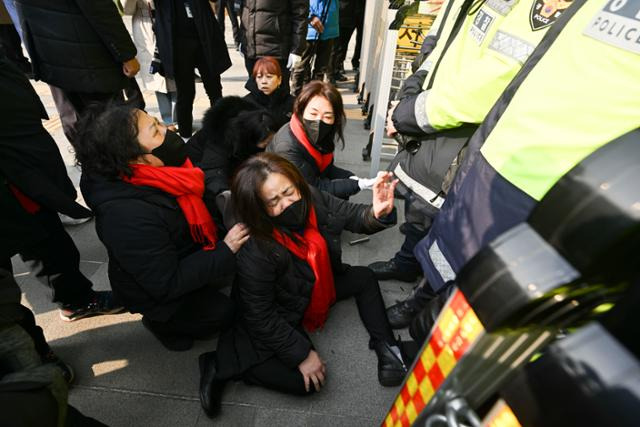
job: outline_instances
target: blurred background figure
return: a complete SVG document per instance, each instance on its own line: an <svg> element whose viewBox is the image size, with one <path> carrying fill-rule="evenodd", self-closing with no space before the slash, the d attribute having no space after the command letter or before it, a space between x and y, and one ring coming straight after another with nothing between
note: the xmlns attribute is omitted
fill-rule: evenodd
<svg viewBox="0 0 640 427"><path fill-rule="evenodd" d="M260 57L267 56L275 57L279 62L283 75L282 84L285 91L289 89L289 82L290 72L299 61L304 50L307 31L309 8L309 0L244 0L241 16L242 32L243 39L241 50L245 59L245 66L250 80L253 73L254 64Z"/></svg>
<svg viewBox="0 0 640 427"><path fill-rule="evenodd" d="M231 66L231 62L222 33L211 8L212 3L207 0L157 0L155 4L156 8L156 33L158 50L165 77L175 79L177 91L176 113L179 133L184 138L190 138L193 132L193 121L192 112L195 95L195 85L194 72L197 67L211 105L222 96L221 74Z"/></svg>
<svg viewBox="0 0 640 427"><path fill-rule="evenodd" d="M20 36L4 3L0 3L0 50L2 50L9 60L15 63L23 72L31 77L32 75L32 70L30 62L23 54L21 40ZM7 4L14 0L6 0Z"/></svg>
<svg viewBox="0 0 640 427"><path fill-rule="evenodd" d="M332 79L336 81L346 81L344 65L346 57L348 46L354 31L357 31L355 47L351 61L352 69L357 72L359 69L363 32L364 16L366 0L339 0L339 39L334 43L333 60L333 74Z"/></svg>
<svg viewBox="0 0 640 427"><path fill-rule="evenodd" d="M113 99L125 99L124 90L132 103L139 107L145 107L142 95L134 78L141 66L136 58L136 48L123 22L116 6L112 0L72 0L64 2L44 2L40 0L15 0L20 15L23 37L33 65L35 78L49 84L62 124L65 135L71 143L75 139L75 124L90 103L105 104Z"/></svg>
<svg viewBox="0 0 640 427"><path fill-rule="evenodd" d="M126 15L132 16L132 36L138 52L137 57L140 63L141 71L137 76L142 88L146 90L151 90L155 92L160 114L164 123L168 125L172 124L176 121L175 106L177 99L176 86L174 80L163 77L165 71L160 69L161 65L158 55L154 55L156 51L156 38L153 28L153 23L155 11L154 1L144 0L125 0L123 7Z"/></svg>
<svg viewBox="0 0 640 427"><path fill-rule="evenodd" d="M236 12L236 1L240 0L217 0L215 4L216 16L222 32L224 36L225 30L225 9L227 12L227 16L228 16L232 26L233 37L236 50L240 50L240 46L242 40L240 24L238 16Z"/></svg>
<svg viewBox="0 0 640 427"><path fill-rule="evenodd" d="M307 43L301 58L292 71L292 94L297 96L303 85L312 80L324 80L325 76L332 77L332 55L333 45L339 35L339 17L338 0L310 0L310 7L308 19Z"/></svg>

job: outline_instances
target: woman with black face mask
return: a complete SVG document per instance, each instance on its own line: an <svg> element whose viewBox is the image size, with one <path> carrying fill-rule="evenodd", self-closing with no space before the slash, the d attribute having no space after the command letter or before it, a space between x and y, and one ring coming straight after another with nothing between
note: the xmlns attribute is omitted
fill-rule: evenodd
<svg viewBox="0 0 640 427"><path fill-rule="evenodd" d="M124 106L112 106L104 110L93 110L80 122L78 136L74 142L76 158L82 169L81 188L85 200L96 216L96 231L109 254L109 277L115 298L129 311L143 314L142 322L167 349L177 351L189 350L195 339L207 337L231 325L234 317L233 302L218 290L235 271L235 254L248 238L248 230L242 223L235 226L223 237L202 199L205 190L204 173L192 165L182 138L145 112Z"/></svg>
<svg viewBox="0 0 640 427"><path fill-rule="evenodd" d="M233 329L220 336L217 351L200 355L201 379L200 398L205 411L210 417L218 413L226 380L242 378L245 382L296 395L307 395L320 390L329 374L321 355L325 350L315 348L307 332L322 328L334 301L355 297L359 313L378 357L378 379L382 386L396 386L402 382L406 371L406 365L387 320L378 283L372 271L367 268L343 264L341 258L340 235L343 229L358 233L372 234L395 223L394 198L393 194L396 183L389 172L380 172L373 186L373 205L352 204L309 186L292 163L272 153L261 153L241 165L232 182L231 199L235 216L246 224L252 236L237 254L238 273L232 291L239 309L239 320Z"/></svg>
<svg viewBox="0 0 640 427"><path fill-rule="evenodd" d="M341 198L346 199L363 189L371 188L374 179L359 178L349 171L340 168L334 165L335 141L340 140L344 146L343 128L346 119L341 96L333 85L321 81L313 81L305 85L295 101L293 113L290 122L281 128L267 147L266 151L278 154L290 161L299 169L308 184Z"/></svg>

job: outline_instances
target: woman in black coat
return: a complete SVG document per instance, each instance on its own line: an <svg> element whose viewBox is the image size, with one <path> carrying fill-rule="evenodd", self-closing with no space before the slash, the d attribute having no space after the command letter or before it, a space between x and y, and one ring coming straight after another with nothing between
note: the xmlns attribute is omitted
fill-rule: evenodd
<svg viewBox="0 0 640 427"><path fill-rule="evenodd" d="M289 93L288 88L282 85L282 81L283 77L282 70L277 60L273 57L262 57L255 63L252 74L252 78L246 83L245 87L250 93L244 97L257 106L266 110L276 118L277 130L288 123L292 115L294 102L295 98Z"/></svg>
<svg viewBox="0 0 640 427"><path fill-rule="evenodd" d="M232 65L222 33L211 8L212 0L155 0L156 12L155 28L159 55L161 59L164 76L175 80L177 89L176 111L179 134L186 139L192 135L192 110L195 92L194 68L198 69L206 92L212 105L222 94L220 75Z"/></svg>
<svg viewBox="0 0 640 427"><path fill-rule="evenodd" d="M192 165L186 154L186 147L181 138L156 119L139 110L122 107L112 107L103 112L96 112L83 120L75 147L77 161L82 167L81 189L85 199L95 213L97 234L107 249L109 257L109 276L114 295L129 311L143 313L142 323L170 350L181 351L192 347L193 339L208 336L229 326L233 318L233 303L217 290L225 277L233 274L235 269L235 253L248 238L246 227L239 224L230 229L224 240L218 240L216 226L202 199L204 191L204 173Z"/></svg>
<svg viewBox="0 0 640 427"><path fill-rule="evenodd" d="M352 204L309 187L295 166L282 157L269 153L262 153L251 158L241 166L233 181L231 195L235 215L248 226L252 237L237 255L238 274L232 290L239 308L239 318L233 330L220 337L217 352L201 354L201 402L207 414L214 415L219 411L221 394L225 381L233 378L292 394L305 395L321 389L328 369L304 329L313 330L323 327L331 304L335 301L355 296L360 316L371 337L371 341L378 356L378 377L381 384L387 386L400 385L407 370L387 320L377 280L369 268L344 265L341 260L340 233L344 229L360 233L375 233L394 223L393 190L395 186L390 173L380 173L374 185L373 205Z"/></svg>
<svg viewBox="0 0 640 427"><path fill-rule="evenodd" d="M278 128L274 116L246 99L235 96L228 96L219 100L204 114L202 129L195 133L187 144L188 156L205 174L206 187L205 198L214 197L221 192L229 189L232 175L238 166L249 157L264 150Z"/></svg>
<svg viewBox="0 0 640 427"><path fill-rule="evenodd" d="M335 139L341 140L344 145L343 127L346 120L341 94L331 84L320 81L313 81L305 85L295 101L293 114L289 123L281 128L267 147L266 151L278 154L290 161L299 169L308 184L343 199L347 199L361 190L371 188L374 179L357 178L353 172L334 166Z"/></svg>

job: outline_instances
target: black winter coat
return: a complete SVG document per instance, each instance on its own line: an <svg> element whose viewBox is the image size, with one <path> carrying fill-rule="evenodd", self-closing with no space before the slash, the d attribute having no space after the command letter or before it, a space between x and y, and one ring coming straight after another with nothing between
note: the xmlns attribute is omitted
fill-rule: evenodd
<svg viewBox="0 0 640 427"><path fill-rule="evenodd" d="M293 163L300 171L304 177L307 183L323 191L327 192L340 198L346 199L359 191L357 180L349 179L354 173L335 166L334 161L321 173L314 159L306 149L293 134L288 123L280 129L266 148L266 151L278 154Z"/></svg>
<svg viewBox="0 0 640 427"><path fill-rule="evenodd" d="M42 80L53 85L69 91L93 93L98 92L106 93L118 91L128 86L129 81L122 71L122 63L134 58L137 52L134 44L113 1L107 0L16 0L18 10L24 35L24 41L32 61L36 79Z"/></svg>
<svg viewBox="0 0 640 427"><path fill-rule="evenodd" d="M255 80L252 78L246 83L245 87L250 93L245 96L245 98L260 108L267 110L276 120L276 124L278 129L288 123L292 115L295 98L286 90L281 86L276 89L269 97L259 90Z"/></svg>
<svg viewBox="0 0 640 427"><path fill-rule="evenodd" d="M66 168L56 143L43 127L40 119L47 118L46 112L35 91L23 72L5 57L0 55L0 99L5 101L0 103L0 153L0 227L1 245L0 256L11 256L42 238L46 232L18 203L16 197L9 191L8 182L14 185L23 193L38 203L45 209L66 214L75 218L89 217L92 213L75 202L77 192L67 174Z"/></svg>
<svg viewBox="0 0 640 427"><path fill-rule="evenodd" d="M340 27L353 28L357 26L364 18L364 14L366 5L366 0L339 0L339 23Z"/></svg>
<svg viewBox="0 0 640 427"><path fill-rule="evenodd" d="M309 0L244 0L241 16L241 20L243 39L242 45L243 53L249 58L255 58L265 56L272 56L285 61L290 53L301 55L305 48L306 42L309 8Z"/></svg>
<svg viewBox="0 0 640 427"><path fill-rule="evenodd" d="M214 15L208 0L193 0L193 14L198 37L203 49L207 66L212 73L221 74L232 66L223 34ZM174 44L175 40L174 27L175 16L174 2L183 0L155 0L156 14L155 30L159 55L161 59L165 77L174 78Z"/></svg>
<svg viewBox="0 0 640 427"><path fill-rule="evenodd" d="M315 279L314 273L306 262L293 255L283 246L275 242L260 242L251 237L237 254L238 271L234 285L233 294L239 308L239 319L233 330L226 333L220 338L218 349L219 378L232 378L275 355L289 367L295 368L307 357L312 345L302 328L301 321L309 303ZM387 217L390 221L383 223L374 218L371 205L349 203L312 188L312 195L317 217L319 230L327 243L334 275L339 275L345 268L341 260L341 233L344 229L358 233L374 234L395 222L395 212Z"/></svg>
<svg viewBox="0 0 640 427"><path fill-rule="evenodd" d="M183 296L197 290L233 273L235 268L235 256L223 241L218 241L215 250L206 251L193 241L188 224L180 207L174 197L158 189L133 185L118 179L109 180L102 177L90 177L83 174L81 181L81 189L85 199L96 215L96 229L98 236L107 249L109 256L109 277L115 297L130 311L142 313L153 320L166 321L174 314Z"/></svg>

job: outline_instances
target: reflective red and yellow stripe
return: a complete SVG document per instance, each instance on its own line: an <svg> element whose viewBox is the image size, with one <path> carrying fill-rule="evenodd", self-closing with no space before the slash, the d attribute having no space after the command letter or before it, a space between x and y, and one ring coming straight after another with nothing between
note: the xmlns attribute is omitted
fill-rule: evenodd
<svg viewBox="0 0 640 427"><path fill-rule="evenodd" d="M484 330L481 323L461 292L457 289L444 308L431 332L428 343L423 350L382 425L386 427L409 426L413 423L457 363L467 350Z"/></svg>

